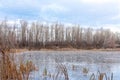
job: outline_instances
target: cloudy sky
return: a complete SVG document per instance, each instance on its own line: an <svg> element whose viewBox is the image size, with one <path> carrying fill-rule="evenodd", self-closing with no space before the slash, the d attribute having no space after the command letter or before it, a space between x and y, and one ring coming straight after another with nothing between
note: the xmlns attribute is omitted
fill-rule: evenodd
<svg viewBox="0 0 120 80"><path fill-rule="evenodd" d="M100 27L105 26L109 28L112 28L118 30L120 27L120 0L0 0L0 20L4 19L7 17L8 20L15 20L19 19L30 20L36 20L52 22L59 22L70 23L91 26L98 26Z"/></svg>

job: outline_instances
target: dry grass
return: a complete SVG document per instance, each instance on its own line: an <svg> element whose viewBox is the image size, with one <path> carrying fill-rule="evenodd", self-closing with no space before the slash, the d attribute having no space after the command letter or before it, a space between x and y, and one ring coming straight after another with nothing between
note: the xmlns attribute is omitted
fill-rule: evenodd
<svg viewBox="0 0 120 80"><path fill-rule="evenodd" d="M84 67L82 71L84 75L87 75L89 71L89 69L85 67Z"/></svg>
<svg viewBox="0 0 120 80"><path fill-rule="evenodd" d="M37 51L35 50L40 51L120 51L120 48L116 48L112 49L111 48L103 49L92 49L86 50L88 49L83 49L69 48L60 48L50 49L42 48L40 49L31 49L30 51ZM28 51L30 50L26 48L21 49L23 48L18 48L16 49L4 49L4 52L7 53L19 53L27 51Z"/></svg>
<svg viewBox="0 0 120 80"><path fill-rule="evenodd" d="M60 48L50 49L42 48L40 49L31 49L31 51L37 51L35 50L42 51L120 51L120 48L116 48L112 49L111 48L103 49L88 49L90 50L86 49L82 49L70 48ZM17 49L9 49L11 50L7 52L16 53L27 51L28 51L30 50L23 48L25 49L19 49L21 48Z"/></svg>
<svg viewBox="0 0 120 80"><path fill-rule="evenodd" d="M8 52L6 49L6 53L18 53L28 51L28 49L24 49L26 48L22 49L10 49Z"/></svg>
<svg viewBox="0 0 120 80"><path fill-rule="evenodd" d="M62 80L69 80L69 77L67 69L65 65L61 64L57 64L56 68L56 72L52 75L50 75L52 78L52 80L61 80L62 77Z"/></svg>
<svg viewBox="0 0 120 80"><path fill-rule="evenodd" d="M29 75L31 71L35 70L35 66L33 65L31 61L29 61L25 64L21 63L20 66L16 65L14 61L14 57L13 57L9 54L6 53L2 50L0 50L0 80L28 80L29 79Z"/></svg>
<svg viewBox="0 0 120 80"><path fill-rule="evenodd" d="M112 72L111 76L107 76L107 74L105 73L100 73L100 71L98 71L98 76L97 76L93 73L90 78L89 80L113 80L113 74Z"/></svg>
<svg viewBox="0 0 120 80"><path fill-rule="evenodd" d="M64 75L65 80L69 80L69 77L68 72L66 66L62 64L58 64L57 67L59 72L57 73L61 73L60 72Z"/></svg>

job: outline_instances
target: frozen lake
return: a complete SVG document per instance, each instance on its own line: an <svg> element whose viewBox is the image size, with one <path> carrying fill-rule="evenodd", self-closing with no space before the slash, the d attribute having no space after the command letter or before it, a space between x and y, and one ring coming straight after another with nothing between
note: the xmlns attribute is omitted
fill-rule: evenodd
<svg viewBox="0 0 120 80"><path fill-rule="evenodd" d="M102 73L106 73L109 78L113 73L113 80L119 80L120 78L120 52L118 51L85 51L28 51L23 53L17 54L20 55L15 58L17 58L16 61L20 62L22 60L24 62L28 61L29 60L33 62L38 69L38 71L36 71L32 72L29 79L32 80L53 80L53 78L56 74L58 70L57 67L58 64L61 64L66 66L69 78L69 80L89 80L91 75L94 73L97 76L99 70ZM60 78L56 80L64 80L64 77L62 73L61 74L61 75L57 77ZM45 70L47 71L47 75L43 75Z"/></svg>

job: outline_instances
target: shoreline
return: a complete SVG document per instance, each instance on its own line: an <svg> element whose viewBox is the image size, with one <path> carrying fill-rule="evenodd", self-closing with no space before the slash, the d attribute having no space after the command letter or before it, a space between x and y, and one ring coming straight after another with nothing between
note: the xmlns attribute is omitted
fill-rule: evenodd
<svg viewBox="0 0 120 80"><path fill-rule="evenodd" d="M4 51L7 53L19 53L29 51L120 51L120 48L114 48L112 49L113 48L101 49L81 49L69 48L65 48L51 49L44 49L46 48L38 49L32 49L30 50L25 48L21 49L23 48L19 49L10 49L10 51Z"/></svg>

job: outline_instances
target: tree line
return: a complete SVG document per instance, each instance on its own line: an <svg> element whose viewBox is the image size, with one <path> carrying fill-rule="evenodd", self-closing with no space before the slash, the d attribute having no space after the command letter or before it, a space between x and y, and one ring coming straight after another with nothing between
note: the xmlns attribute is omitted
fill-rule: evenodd
<svg viewBox="0 0 120 80"><path fill-rule="evenodd" d="M120 41L120 33L115 33L111 31L108 29L101 28L97 29L89 28L83 28L78 25L68 26L63 25L65 24L57 24L59 23L51 24L43 24L39 22L34 22L30 24L26 21L20 21L20 25L14 24L15 25L10 25L6 22L8 21L4 21L0 22L0 48L9 48L7 49L14 48L20 48L37 49L46 48L50 49L63 48L70 48L85 49L102 48L114 48L119 47Z"/></svg>

